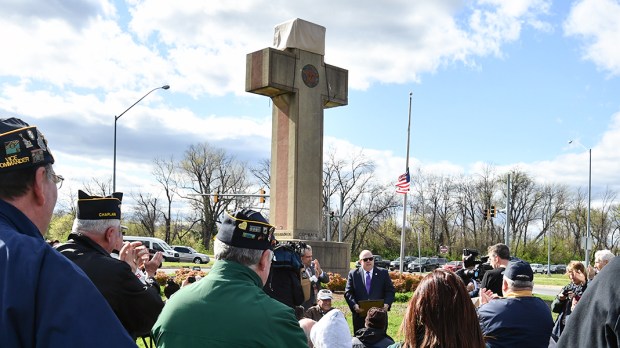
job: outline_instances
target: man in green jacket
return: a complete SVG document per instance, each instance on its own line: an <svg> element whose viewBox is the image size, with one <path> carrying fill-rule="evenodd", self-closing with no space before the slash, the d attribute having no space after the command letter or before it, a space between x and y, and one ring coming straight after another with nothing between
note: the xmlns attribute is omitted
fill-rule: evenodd
<svg viewBox="0 0 620 348"><path fill-rule="evenodd" d="M273 256L272 248L275 244L274 229L260 213L252 210L242 210L232 214L225 214L214 243L214 247L216 262L207 277L180 290L168 301L152 330L158 348L184 347L307 347L306 337L297 320L292 309L268 296L262 289L268 278Z"/></svg>

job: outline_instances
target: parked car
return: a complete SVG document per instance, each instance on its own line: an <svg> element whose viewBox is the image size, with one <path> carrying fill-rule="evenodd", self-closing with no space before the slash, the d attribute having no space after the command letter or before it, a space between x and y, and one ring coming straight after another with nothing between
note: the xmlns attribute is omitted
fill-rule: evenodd
<svg viewBox="0 0 620 348"><path fill-rule="evenodd" d="M566 265L564 264L557 264L555 265L551 265L550 270L551 273L556 274L562 274L566 273Z"/></svg>
<svg viewBox="0 0 620 348"><path fill-rule="evenodd" d="M539 263L531 263L530 266L531 267L534 274L539 273L543 274L544 273L546 272L546 267Z"/></svg>
<svg viewBox="0 0 620 348"><path fill-rule="evenodd" d="M145 246L149 249L149 254L154 255L158 251L162 252L165 261L174 262L179 262L179 253L174 251L166 242L158 238L151 237L133 236L123 236L123 241L128 241L130 242L139 241Z"/></svg>
<svg viewBox="0 0 620 348"><path fill-rule="evenodd" d="M440 268L447 264L448 262L449 261L445 258L443 258L439 257L441 258L436 258L437 260L438 268Z"/></svg>
<svg viewBox="0 0 620 348"><path fill-rule="evenodd" d="M463 261L451 261L442 266L444 269L449 270L455 272L463 268Z"/></svg>
<svg viewBox="0 0 620 348"><path fill-rule="evenodd" d="M384 259L379 255L373 255L374 259L374 263L375 267L388 268L390 267L390 260ZM355 265L356 268L360 267L360 263L359 260L358 260Z"/></svg>
<svg viewBox="0 0 620 348"><path fill-rule="evenodd" d="M210 259L208 255L197 252L196 250L190 247L186 246L172 246L173 249L179 253L180 262L192 262L196 264L209 263Z"/></svg>
<svg viewBox="0 0 620 348"><path fill-rule="evenodd" d="M390 262L389 270L396 270L400 268L400 257L399 257L394 260ZM404 270L406 270L409 263L417 259L417 257L413 256L405 256L403 262L403 266Z"/></svg>
<svg viewBox="0 0 620 348"><path fill-rule="evenodd" d="M408 268L409 272L427 272L439 268L439 262L440 262L438 258L433 258L423 257L408 264Z"/></svg>

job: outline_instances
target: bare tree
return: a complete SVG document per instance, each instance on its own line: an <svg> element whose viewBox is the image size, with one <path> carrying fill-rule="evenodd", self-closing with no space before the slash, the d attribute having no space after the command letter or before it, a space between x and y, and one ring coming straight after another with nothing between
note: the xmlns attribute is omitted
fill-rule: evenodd
<svg viewBox="0 0 620 348"><path fill-rule="evenodd" d="M197 218L200 223L203 246L207 249L212 238L216 233L218 218L224 211L230 208L235 209L246 204L247 199L236 197L226 196L226 194L234 194L243 193L247 187L245 165L238 162L223 150L211 147L207 142L202 144L191 145L180 162L178 167L181 175L179 186L187 191L182 197L188 200L197 213ZM217 203L213 201L209 195L218 193Z"/></svg>
<svg viewBox="0 0 620 348"><path fill-rule="evenodd" d="M327 161L324 166L323 204L326 211L331 210L327 203L332 195L340 193L343 205L342 211L337 210L337 215L343 215L343 240L350 241L352 245L352 252L358 252L360 248L364 246L366 234L379 231L381 224L393 214L393 210L397 205L394 193L387 191L385 186L378 184L374 178L375 166L373 162L365 158L361 152L349 160L337 159L334 153L329 153ZM330 223L340 222L327 220Z"/></svg>
<svg viewBox="0 0 620 348"><path fill-rule="evenodd" d="M166 207L165 211L162 211L162 215L165 225L165 234L164 236L166 243L170 243L171 239L171 230L172 206L176 188L175 171L176 165L173 158L171 156L169 159L155 158L152 173L156 181L162 186L166 200Z"/></svg>
<svg viewBox="0 0 620 348"><path fill-rule="evenodd" d="M270 179L271 175L270 170L270 159L261 159L257 165L250 169L251 173L258 182L260 186L269 189L270 185Z"/></svg>
<svg viewBox="0 0 620 348"><path fill-rule="evenodd" d="M84 187L83 191L87 192L90 195L96 195L104 197L111 195L112 187L111 178L107 179L102 179L93 177L87 182L83 182L82 185Z"/></svg>
<svg viewBox="0 0 620 348"><path fill-rule="evenodd" d="M154 237L157 227L157 223L160 216L160 211L157 198L145 193L139 193L137 194L132 194L132 198L136 201L136 205L134 208L134 218L138 221L141 228L146 236Z"/></svg>

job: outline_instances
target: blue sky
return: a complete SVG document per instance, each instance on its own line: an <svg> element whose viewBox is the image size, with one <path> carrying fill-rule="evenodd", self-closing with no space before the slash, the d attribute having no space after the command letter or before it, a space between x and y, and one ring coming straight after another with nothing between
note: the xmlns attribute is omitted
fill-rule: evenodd
<svg viewBox="0 0 620 348"><path fill-rule="evenodd" d="M17 116L41 128L57 158L57 172L68 178L67 190L75 191L90 177L111 178L114 117L151 89L169 83L171 90L154 92L119 120L117 189L127 192L153 189L147 179L153 157L180 157L189 145L205 141L225 149L247 162L269 157L271 105L267 98L244 92L245 55L272 45L274 25L298 17L326 27L326 62L349 70L349 106L325 110L325 151L334 151L342 158L360 151L377 162L378 179L391 182L404 170L409 92L413 94L410 166L432 173L451 175L481 173L484 164L496 165L498 173L517 166L543 182L555 182L586 188L588 152L578 145L567 145L570 138L592 149L592 182L595 190L620 189L620 45L620 1L611 0L548 1L542 0L509 0L357 1L353 7L349 2L260 0L238 2L102 1L47 1L21 0L0 3L0 24L7 35L0 37L4 53L0 67L0 117Z"/></svg>

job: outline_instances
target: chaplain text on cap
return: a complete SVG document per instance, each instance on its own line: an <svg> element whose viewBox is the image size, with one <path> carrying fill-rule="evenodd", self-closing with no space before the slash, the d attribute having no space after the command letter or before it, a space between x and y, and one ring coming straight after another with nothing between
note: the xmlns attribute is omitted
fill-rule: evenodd
<svg viewBox="0 0 620 348"><path fill-rule="evenodd" d="M122 193L114 193L110 196L105 197L91 196L78 189L77 218L81 220L121 219L121 209Z"/></svg>

